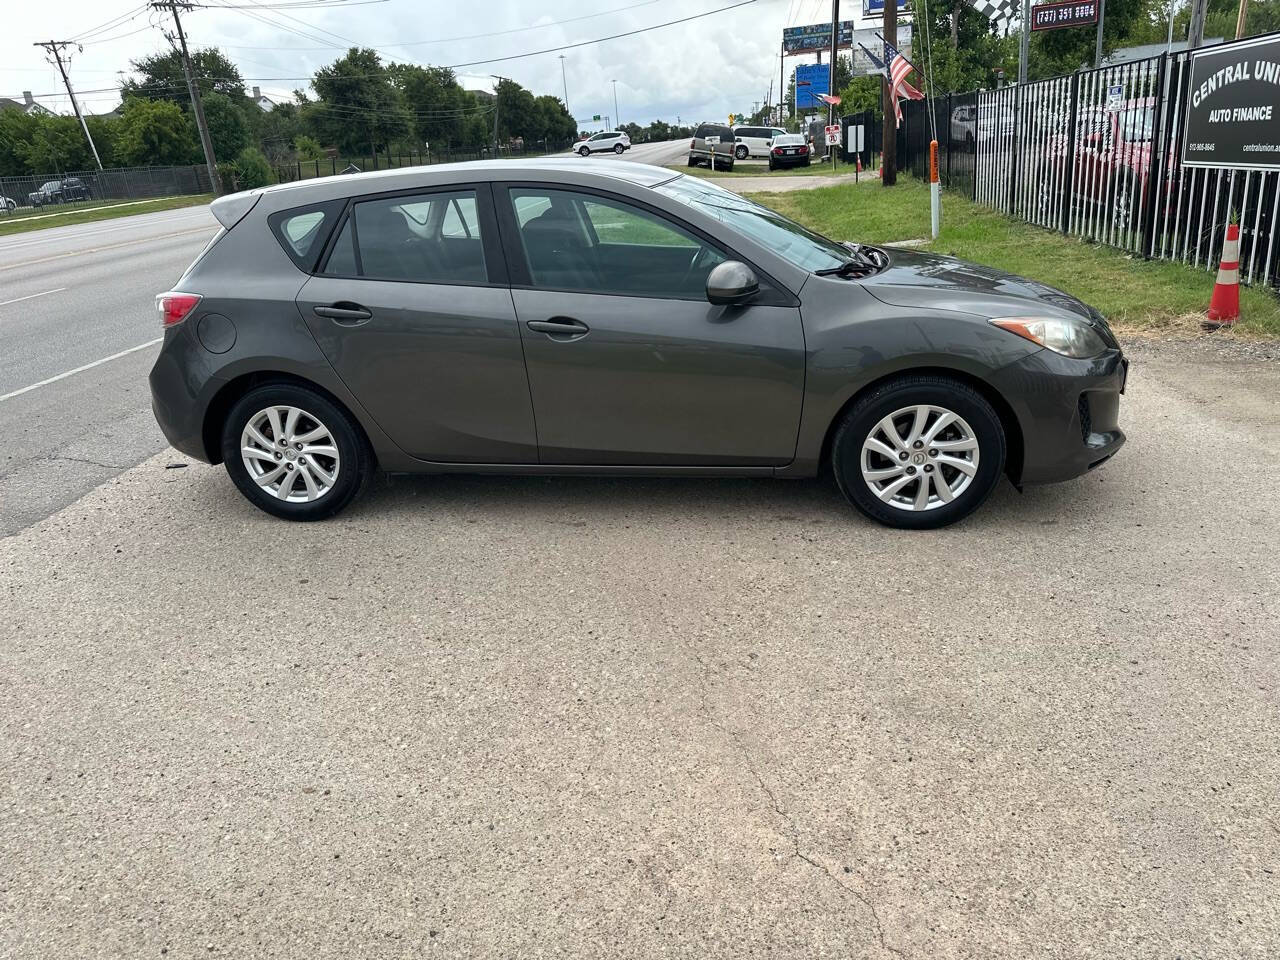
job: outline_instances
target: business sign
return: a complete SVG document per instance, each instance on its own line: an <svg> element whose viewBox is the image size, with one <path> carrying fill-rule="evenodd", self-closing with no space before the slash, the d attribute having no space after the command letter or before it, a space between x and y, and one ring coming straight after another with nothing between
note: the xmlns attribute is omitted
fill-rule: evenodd
<svg viewBox="0 0 1280 960"><path fill-rule="evenodd" d="M877 75L880 71L870 60L863 48L871 52L882 64L884 60L884 43L877 35L881 30L880 26L855 30L853 37L854 43L851 53L851 66L853 76ZM898 24L896 48L905 56L910 58L912 52L913 28L912 24Z"/></svg>
<svg viewBox="0 0 1280 960"><path fill-rule="evenodd" d="M1261 39L1195 50L1192 54L1182 161L1185 166L1258 170L1280 170L1280 35L1272 35Z"/></svg>
<svg viewBox="0 0 1280 960"><path fill-rule="evenodd" d="M1119 112L1123 106L1124 98L1124 87L1121 83L1107 86L1105 108L1107 113Z"/></svg>
<svg viewBox="0 0 1280 960"><path fill-rule="evenodd" d="M830 50L831 41L831 22L784 28L782 42L784 54L790 55ZM854 31L854 20L840 21L839 41L838 46L846 48L851 45Z"/></svg>
<svg viewBox="0 0 1280 960"><path fill-rule="evenodd" d="M883 14L885 7L885 0L863 0L863 14L865 18L876 14ZM897 7L900 12L906 11L910 9L908 0L898 0Z"/></svg>
<svg viewBox="0 0 1280 960"><path fill-rule="evenodd" d="M1098 0L1065 0L1065 2L1053 2L1034 5L1031 10L1031 27L1033 31L1049 30L1090 25L1097 23L1099 15Z"/></svg>
<svg viewBox="0 0 1280 960"><path fill-rule="evenodd" d="M801 109L825 106L818 98L818 94L829 94L829 64L801 64L796 67L795 74L797 108Z"/></svg>

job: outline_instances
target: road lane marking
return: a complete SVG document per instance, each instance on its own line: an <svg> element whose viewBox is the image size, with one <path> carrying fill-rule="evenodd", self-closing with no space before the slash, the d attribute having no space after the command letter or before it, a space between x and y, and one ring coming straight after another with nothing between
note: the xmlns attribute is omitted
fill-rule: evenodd
<svg viewBox="0 0 1280 960"><path fill-rule="evenodd" d="M93 224L97 229L74 232L64 232L51 236L41 236L33 237L28 234L16 234L12 242L4 242L8 237L0 238L0 254L28 247L50 243L69 242L126 230L133 230L158 224L184 221L191 222L194 218L190 215L172 216L163 218L152 215L143 223L114 222L114 225ZM0 227L6 221L0 220ZM105 221L105 224L112 224L112 221ZM134 218L121 218L129 220Z"/></svg>
<svg viewBox="0 0 1280 960"><path fill-rule="evenodd" d="M194 229L159 235L77 250L12 264L0 265L0 271L15 269L21 267L35 265L69 257L81 256L113 249L198 233L213 234L217 229L209 226Z"/></svg>
<svg viewBox="0 0 1280 960"><path fill-rule="evenodd" d="M69 288L63 287L12 299L6 301L0 302L0 307L47 295L58 292L61 292Z"/></svg>
<svg viewBox="0 0 1280 960"><path fill-rule="evenodd" d="M155 345L162 342L164 338L160 337L100 359L11 392L0 395L0 403L37 389L57 382L96 367Z"/></svg>

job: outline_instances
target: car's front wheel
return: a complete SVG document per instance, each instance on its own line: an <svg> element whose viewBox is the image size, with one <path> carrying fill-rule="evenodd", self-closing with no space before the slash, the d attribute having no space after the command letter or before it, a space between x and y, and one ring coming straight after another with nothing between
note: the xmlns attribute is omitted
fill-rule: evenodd
<svg viewBox="0 0 1280 960"><path fill-rule="evenodd" d="M980 393L960 381L933 375L908 375L886 382L858 400L843 418L832 443L832 463L839 489L856 508L872 519L889 526L910 529L930 529L945 526L968 515L986 500L1004 469L1007 441L998 414Z"/></svg>
<svg viewBox="0 0 1280 960"><path fill-rule="evenodd" d="M296 384L269 384L251 390L232 407L223 426L222 453L226 470L242 494L259 508L278 517L299 521L321 520L339 512L361 492L373 472L373 457L363 431L345 410L315 391Z"/></svg>
<svg viewBox="0 0 1280 960"><path fill-rule="evenodd" d="M579 155L583 157L587 157L590 153L590 149L586 146L582 146L578 151Z"/></svg>

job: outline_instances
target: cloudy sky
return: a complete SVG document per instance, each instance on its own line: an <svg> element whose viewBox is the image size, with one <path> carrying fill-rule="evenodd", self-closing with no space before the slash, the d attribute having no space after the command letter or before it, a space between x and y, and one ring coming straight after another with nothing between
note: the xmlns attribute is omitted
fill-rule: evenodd
<svg viewBox="0 0 1280 960"><path fill-rule="evenodd" d="M310 0L316 6L288 8L299 0L196 0L207 5L182 16L191 46L219 46L238 66L248 86L259 85L269 96L285 98L319 67L341 55L349 45L373 46L388 60L451 65L527 53L597 39L727 7L740 0L518 0ZM627 37L563 50L569 107L585 129L592 114L613 115L613 79L622 123L723 118L729 111L748 109L778 85L778 48L783 25L829 21L830 0L755 0L730 10ZM72 51L71 78L87 113L102 113L119 103L112 91L131 60L168 48L160 28L172 22L134 0L56 0L51 5L20 1L10 5L0 37L0 95L17 97L31 89L45 105L59 112L71 112L56 69L32 43L50 39L82 39L83 51ZM536 92L563 96L560 59L557 51L498 62L456 67L467 88L491 88L491 72L511 77ZM861 0L844 0L842 20L861 13Z"/></svg>

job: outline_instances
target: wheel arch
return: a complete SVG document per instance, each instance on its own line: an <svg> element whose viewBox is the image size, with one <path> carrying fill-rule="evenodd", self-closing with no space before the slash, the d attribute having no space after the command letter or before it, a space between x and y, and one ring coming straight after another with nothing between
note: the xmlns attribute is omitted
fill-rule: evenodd
<svg viewBox="0 0 1280 960"><path fill-rule="evenodd" d="M850 409L864 396L887 382L907 376L930 375L954 380L972 388L991 404L999 417L1006 436L1006 456L1005 473L1016 486L1020 481L1023 467L1024 441L1021 425L1012 407L1002 394L988 382L973 374L956 368L937 366L922 366L894 370L866 383L853 393L839 408L828 424L824 435L819 462L821 469L830 467L833 440L840 424Z"/></svg>
<svg viewBox="0 0 1280 960"><path fill-rule="evenodd" d="M257 370L242 374L226 382L215 394L207 406L201 432L202 443L210 464L222 463L221 435L225 419L236 402L251 390L264 385L279 384L298 386L314 391L344 412L362 434L376 465L377 452L360 417L340 397L316 382L295 374L277 370Z"/></svg>

